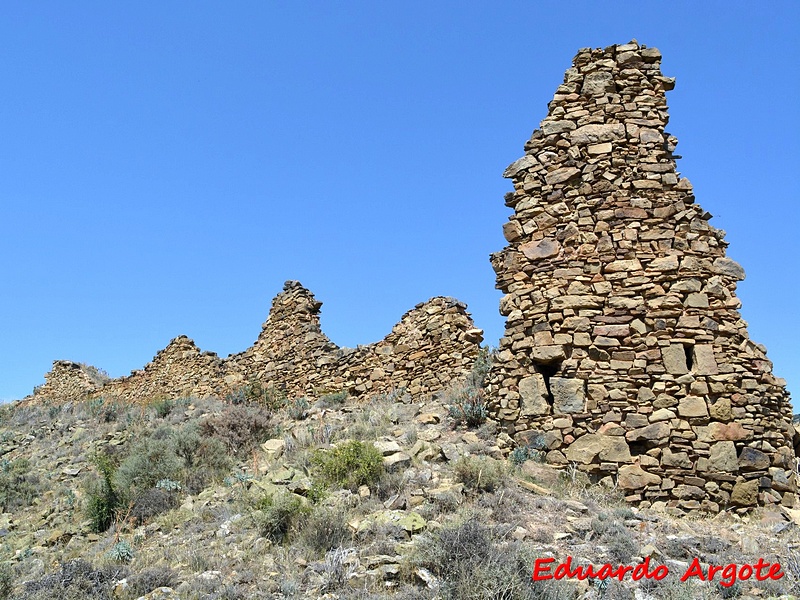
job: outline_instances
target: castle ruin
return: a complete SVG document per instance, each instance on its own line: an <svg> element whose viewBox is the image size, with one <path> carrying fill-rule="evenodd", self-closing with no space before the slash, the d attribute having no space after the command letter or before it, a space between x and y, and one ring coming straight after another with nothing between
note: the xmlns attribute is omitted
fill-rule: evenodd
<svg viewBox="0 0 800 600"><path fill-rule="evenodd" d="M796 502L795 459L791 406L784 381L773 376L765 349L749 339L734 291L744 269L725 255L724 233L708 224L711 215L695 204L691 183L676 172L675 138L664 131L668 121L665 94L675 83L660 73L660 52L635 43L579 51L549 106L548 115L525 145L525 155L505 169L515 188L505 199L514 212L502 229L509 246L491 258L503 296L499 311L508 318L485 389L491 415L519 445L541 449L550 464L575 466L593 479L621 487L630 503L685 511L777 504L792 507ZM158 397L223 395L253 381L276 387L291 397L343 390L360 397L403 389L416 399L445 389L453 380L467 376L478 354L482 337L462 303L450 298L437 297L410 310L383 341L353 349L339 348L319 329L320 302L298 282L288 281L274 303L255 345L225 359L201 350L186 336L177 337L146 366L127 377L106 381L91 367L59 360L31 399L64 401L100 397L138 403Z"/></svg>
<svg viewBox="0 0 800 600"><path fill-rule="evenodd" d="M579 51L550 104L547 116L524 147L525 155L505 169L515 188L505 199L514 212L502 229L509 246L491 258L503 296L500 307L507 321L490 378L491 411L518 443L544 449L549 463L575 465L595 479L619 485L630 502L688 510L719 511L721 507L777 503L792 507L796 501L792 413L784 381L773 376L764 348L749 339L734 288L745 276L741 266L726 256L724 234L707 223L711 216L695 203L691 183L676 172L675 138L664 131L668 121L665 92L674 88L674 79L661 75L659 50L634 43Z"/></svg>

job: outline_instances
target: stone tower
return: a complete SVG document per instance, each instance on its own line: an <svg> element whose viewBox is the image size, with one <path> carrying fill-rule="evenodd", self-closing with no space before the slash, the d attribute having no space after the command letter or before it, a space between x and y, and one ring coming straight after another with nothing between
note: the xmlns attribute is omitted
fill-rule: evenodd
<svg viewBox="0 0 800 600"><path fill-rule="evenodd" d="M695 204L691 183L676 172L675 138L664 131L668 121L665 91L674 88L674 80L660 74L660 51L633 42L604 49L580 49L549 107L549 113L524 147L525 155L507 168L503 176L512 179L515 191L506 195L506 205L515 210L502 230L509 245L491 258L503 296L499 310L508 319L488 385L492 412L520 444L541 448L551 464L574 464L594 479L617 483L631 502L687 510L706 510L774 503L794 506L795 490L792 412L784 381L773 376L764 348L749 339L735 294L736 282L745 278L743 268L725 255L724 233L708 224L711 215Z"/></svg>

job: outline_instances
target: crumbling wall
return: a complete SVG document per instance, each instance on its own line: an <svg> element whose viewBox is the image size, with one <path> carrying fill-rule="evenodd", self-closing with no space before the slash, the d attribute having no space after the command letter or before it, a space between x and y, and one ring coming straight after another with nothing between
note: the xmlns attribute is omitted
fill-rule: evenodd
<svg viewBox="0 0 800 600"><path fill-rule="evenodd" d="M297 281L288 281L273 302L269 315L256 342L244 352L221 359L215 354L201 351L186 335L176 338L147 365L129 376L98 384L87 385L85 370L63 366L76 364L58 360L46 378L47 383L36 391L32 399L76 399L99 396L129 402L138 402L167 397L223 395L253 381L283 391L290 397L345 391L355 396L404 389L414 397L435 393L444 388L453 380L468 374L478 354L483 331L476 328L463 303L451 298L437 297L419 305L405 314L389 335L379 342L351 349L338 347L321 331L319 314L322 303Z"/></svg>
<svg viewBox="0 0 800 600"><path fill-rule="evenodd" d="M101 389L104 384L108 382L109 378L93 367L80 363L63 360L58 360L53 363L53 369L45 375L45 383L34 390L34 396L43 399L56 399L63 402L67 402L81 400Z"/></svg>
<svg viewBox="0 0 800 600"><path fill-rule="evenodd" d="M252 347L240 354L229 357L225 362L226 384L231 387L249 381L269 382L292 395L314 394L323 391L345 390L354 395L385 392L404 387L413 396L432 393L443 388L453 379L468 373L477 355L483 332L475 327L463 304L451 298L437 297L419 305L405 314L389 335L379 342L351 349L338 347L321 332L319 314L322 303L297 281L289 281L273 302L272 309L259 337Z"/></svg>
<svg viewBox="0 0 800 600"><path fill-rule="evenodd" d="M545 448L548 462L574 465L598 479L615 480L631 501L683 509L716 511L728 505L749 506L758 503L795 504L791 409L784 381L773 376L764 348L749 339L735 294L736 282L744 278L743 268L725 255L724 233L708 225L710 215L695 203L691 183L676 172L675 138L664 131L668 118L665 94L675 83L660 73L660 52L634 43L601 49L581 49L549 106L548 115L525 145L525 155L507 168L504 175L513 181L514 192L506 195L506 205L515 210L502 229L509 245L491 258L502 292L501 311L508 321L489 380L492 412L519 442Z"/></svg>
<svg viewBox="0 0 800 600"><path fill-rule="evenodd" d="M170 341L166 347L157 353L153 360L140 370L134 371L128 376L112 380L95 394L111 399L127 402L133 402L158 398L205 397L220 394L223 388L222 382L223 362L215 353L201 351L192 340L185 336L180 336Z"/></svg>

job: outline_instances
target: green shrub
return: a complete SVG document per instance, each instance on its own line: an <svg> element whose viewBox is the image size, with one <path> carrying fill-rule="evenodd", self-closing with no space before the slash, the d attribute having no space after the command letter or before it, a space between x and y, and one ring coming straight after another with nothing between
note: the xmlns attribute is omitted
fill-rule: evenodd
<svg viewBox="0 0 800 600"><path fill-rule="evenodd" d="M120 497L127 503L135 501L139 495L154 487L159 480L166 479L177 479L184 463L177 454L174 442L165 429L157 430L149 437L144 438L134 445L127 457L122 460L114 475L114 488Z"/></svg>
<svg viewBox="0 0 800 600"><path fill-rule="evenodd" d="M113 479L116 471L116 465L112 457L106 454L98 454L92 459L100 474L100 478L92 480L88 483L86 510L87 517L90 521L90 527L92 531L98 533L106 531L113 523L122 503L114 487Z"/></svg>
<svg viewBox="0 0 800 600"><path fill-rule="evenodd" d="M383 458L381 453L370 443L365 443L355 440L350 440L328 451L318 451L312 458L312 462L316 467L322 483L355 491L362 485L370 486L379 481L384 474Z"/></svg>
<svg viewBox="0 0 800 600"><path fill-rule="evenodd" d="M249 403L261 405L271 410L277 410L281 408L286 404L287 398L286 393L282 390L272 385L266 386L258 381L251 381L226 395L225 400L227 403L236 405Z"/></svg>
<svg viewBox="0 0 800 600"><path fill-rule="evenodd" d="M338 391L340 392L330 393L325 394L319 399L324 407L329 407L340 406L346 402L349 396L347 391Z"/></svg>
<svg viewBox="0 0 800 600"><path fill-rule="evenodd" d="M264 496L257 505L256 520L264 536L275 542L281 543L286 540L291 530L297 526L309 513L300 496L287 492Z"/></svg>
<svg viewBox="0 0 800 600"><path fill-rule="evenodd" d="M128 563L132 561L134 557L133 550L129 543L123 540L117 541L107 555L112 560L118 563Z"/></svg>
<svg viewBox="0 0 800 600"><path fill-rule="evenodd" d="M176 402L169 398L165 397L156 399L150 404L150 407L154 412L158 418L164 419L169 415L176 406Z"/></svg>
<svg viewBox="0 0 800 600"><path fill-rule="evenodd" d="M477 427L483 424L488 416L488 406L484 394L485 379L491 367L492 352L487 348L481 348L470 373L463 382L459 382L448 390L447 397L449 404L448 411L450 416L457 425L464 424L470 427Z"/></svg>
<svg viewBox="0 0 800 600"><path fill-rule="evenodd" d="M456 424L464 424L470 427L476 427L482 425L486 420L488 416L488 407L481 389L462 384L451 390L449 394L450 404L448 407L449 414Z"/></svg>
<svg viewBox="0 0 800 600"><path fill-rule="evenodd" d="M478 491L491 492L498 488L505 482L507 474L505 465L500 461L484 456L470 456L460 458L453 467L457 479L472 491Z"/></svg>
<svg viewBox="0 0 800 600"><path fill-rule="evenodd" d="M294 420L304 420L308 415L308 411L310 404L306 398L302 397L303 398L297 398L291 401L287 405L287 413L290 418Z"/></svg>

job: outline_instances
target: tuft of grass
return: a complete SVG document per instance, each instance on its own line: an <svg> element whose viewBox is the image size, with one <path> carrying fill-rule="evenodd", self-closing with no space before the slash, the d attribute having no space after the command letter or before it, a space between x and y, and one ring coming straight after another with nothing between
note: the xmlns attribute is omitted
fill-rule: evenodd
<svg viewBox="0 0 800 600"><path fill-rule="evenodd" d="M353 538L347 523L348 517L346 509L335 507L317 507L308 516L304 523L299 539L299 544L318 554L323 554L329 551L343 546Z"/></svg>
<svg viewBox="0 0 800 600"><path fill-rule="evenodd" d="M505 600L531 600L535 598L574 598L574 595L554 596L547 595L531 581L531 566L536 559L517 542L506 542L497 530L483 523L475 516L464 520L447 524L430 537L424 538L417 544L412 561L413 566L426 568L440 579L440 597L446 600L482 600L486 598L501 598Z"/></svg>
<svg viewBox="0 0 800 600"><path fill-rule="evenodd" d="M454 470L457 480L464 484L466 488L472 491L492 492L502 486L507 478L507 469L503 462L484 456L466 456L459 459L454 466Z"/></svg>
<svg viewBox="0 0 800 600"><path fill-rule="evenodd" d="M488 348L481 348L471 371L465 380L454 384L446 393L446 400L449 404L448 409L449 414L456 425L464 424L469 427L480 427L486 422L488 415L488 404L484 394L484 387L486 378L491 367L492 353Z"/></svg>

